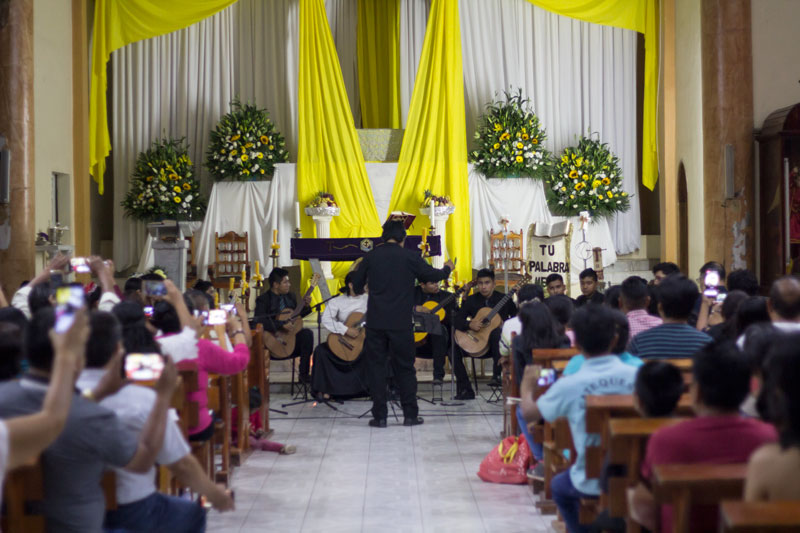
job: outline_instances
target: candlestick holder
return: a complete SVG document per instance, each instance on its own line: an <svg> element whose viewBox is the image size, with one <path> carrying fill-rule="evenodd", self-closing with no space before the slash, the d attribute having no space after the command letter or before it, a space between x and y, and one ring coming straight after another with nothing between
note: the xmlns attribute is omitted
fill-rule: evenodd
<svg viewBox="0 0 800 533"><path fill-rule="evenodd" d="M279 245L273 245L272 250L270 256L272 258L273 268L277 268L278 266L279 254Z"/></svg>
<svg viewBox="0 0 800 533"><path fill-rule="evenodd" d="M302 238L302 230L298 227L299 228L295 228L293 235L294 235L294 238Z"/></svg>

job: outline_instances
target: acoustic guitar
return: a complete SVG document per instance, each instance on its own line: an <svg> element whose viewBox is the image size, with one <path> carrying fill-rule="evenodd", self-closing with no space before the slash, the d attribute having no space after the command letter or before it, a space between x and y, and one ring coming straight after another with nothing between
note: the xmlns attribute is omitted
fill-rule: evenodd
<svg viewBox="0 0 800 533"><path fill-rule="evenodd" d="M302 321L300 315L305 305L304 299L309 297L318 284L320 277L318 274L314 274L310 282L310 286L300 301L295 309L285 309L273 318L275 321L282 324L276 332L270 332L264 331L264 344L273 359L285 359L289 358L295 349L296 335L302 328Z"/></svg>
<svg viewBox="0 0 800 533"><path fill-rule="evenodd" d="M355 338L341 334L329 333L327 340L328 347L335 356L346 362L352 362L358 359L362 352L364 345L366 332L364 328L366 321L364 313L358 312L352 312L347 318L345 322L347 326L358 330L358 334Z"/></svg>
<svg viewBox="0 0 800 533"><path fill-rule="evenodd" d="M521 280L492 308L485 307L480 309L472 319L472 323L476 321L482 326L480 330L476 331L469 329L465 331L455 330L455 341L462 349L466 354L472 357L480 357L487 353L489 349L488 343L491 332L502 325L503 322L498 313L513 296L514 293L523 285L529 282L531 278L530 274L525 274Z"/></svg>
<svg viewBox="0 0 800 533"><path fill-rule="evenodd" d="M431 314L436 314L440 322L444 320L446 313L444 308L457 298L462 293L466 291L467 293L477 282L475 281L470 281L449 295L440 302L430 300L423 303L422 307L429 309ZM414 340L416 344L422 343L429 334L426 332L414 332Z"/></svg>

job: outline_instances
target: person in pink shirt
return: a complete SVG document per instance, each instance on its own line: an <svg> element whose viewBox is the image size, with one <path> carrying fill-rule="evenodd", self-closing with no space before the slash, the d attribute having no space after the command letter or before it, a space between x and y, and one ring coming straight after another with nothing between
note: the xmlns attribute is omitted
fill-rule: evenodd
<svg viewBox="0 0 800 533"><path fill-rule="evenodd" d="M641 471L642 477L647 483L652 479L655 466L666 464L685 464L700 463L723 464L746 463L754 451L764 444L777 441L777 431L772 425L739 415L739 406L748 394L750 377L750 363L731 341L709 343L693 357L693 370L694 380L690 386L696 418L658 430L649 440ZM652 492L641 482L629 495L629 508L634 519L649 529L654 529L656 510ZM694 506L691 512L691 531L717 531L718 508L714 506ZM672 531L672 511L670 506L663 506L661 513L661 531Z"/></svg>
<svg viewBox="0 0 800 533"><path fill-rule="evenodd" d="M226 323L226 331L234 348L231 352L220 347L218 343L207 339L193 339L187 327L182 328L182 320L178 317L184 313L191 314L186 304L193 302L188 299L183 299L175 306L165 301L158 302L154 307L152 323L161 331L162 335L156 338L161 345L163 352L172 356L179 369L196 368L198 372L198 391L186 393L188 401L198 403L199 408L198 425L189 429L189 441L202 441L210 439L213 434L213 421L208 408L208 374L234 375L246 369L250 356L248 344L249 335L237 314L229 314ZM181 340L178 349L173 349L170 337L185 336L185 340ZM194 353L190 344L196 344L196 354Z"/></svg>
<svg viewBox="0 0 800 533"><path fill-rule="evenodd" d="M625 313L629 323L629 342L638 334L651 328L661 325L663 322L661 318L656 316L650 315L647 311L650 301L650 297L646 281L638 276L631 276L623 281L621 285L620 304L621 310Z"/></svg>

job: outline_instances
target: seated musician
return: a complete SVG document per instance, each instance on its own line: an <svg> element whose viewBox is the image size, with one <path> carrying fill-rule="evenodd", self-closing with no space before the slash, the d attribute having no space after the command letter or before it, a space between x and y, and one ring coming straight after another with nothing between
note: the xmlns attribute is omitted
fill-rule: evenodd
<svg viewBox="0 0 800 533"><path fill-rule="evenodd" d="M580 498L597 498L600 494L599 480L586 478L586 461L587 447L599 444L601 435L586 433L586 410L584 398L587 392L596 395L629 394L633 392L637 368L622 363L619 358L611 353L619 340L612 310L604 305L587 305L577 310L573 318L577 344L587 359L575 374L558 379L543 395L534 400L539 376L534 365L526 366L520 388L521 408L524 419L528 424L542 419L552 423L559 418L567 418L577 455L575 462L569 469L555 476L551 482L552 497L564 519L568 530L573 533L588 531L579 521Z"/></svg>
<svg viewBox="0 0 800 533"><path fill-rule="evenodd" d="M450 334L449 330L453 308L452 302L443 308L445 315L442 321L442 327L439 333L429 333L416 348L417 354L431 356L433 361L433 385L442 385L444 377L444 363L449 344ZM451 293L441 291L439 278L423 276L415 288L414 297L415 311L421 313L428 313L441 302L449 297Z"/></svg>
<svg viewBox="0 0 800 533"><path fill-rule="evenodd" d="M314 362L311 379L313 393L334 396L355 396L367 391L367 383L363 370L363 344L364 334L363 329L347 326L346 323L351 314L356 313L366 314L368 297L366 291L359 292L354 289L352 280L354 275L351 271L345 278L345 286L341 290L342 294L327 302L321 318L322 326L333 336L329 336L327 343L320 343L314 351ZM354 360L348 361L338 357L329 346L339 334L345 341L361 338L361 349ZM358 343L348 344L352 346L358 346Z"/></svg>
<svg viewBox="0 0 800 533"><path fill-rule="evenodd" d="M257 298L254 313L254 322L262 324L265 332L274 333L285 326L276 317L285 309L294 310L298 305L294 294L290 292L291 288L288 271L282 268L276 267L270 273L268 277L269 290ZM304 383L309 383L310 358L313 347L313 332L306 327L297 332L295 348L289 358L300 357L299 380ZM303 299L304 305L300 317L305 317L311 313L310 302L310 297Z"/></svg>
<svg viewBox="0 0 800 533"><path fill-rule="evenodd" d="M455 328L462 331L472 330L476 332L481 330L484 325L471 320L483 307L493 308L505 295L495 290L495 276L493 271L489 269L480 269L477 274L477 292L464 299L461 309L455 314L454 323ZM470 384L463 361L464 351L457 345L455 353L454 369L457 381L457 399L474 399L474 392ZM502 328L495 328L489 336L488 348L494 363L493 368L493 375L489 384L495 386L501 386L501 368L499 363L500 355L499 348ZM504 321L516 314L516 307L510 299L499 311L499 316Z"/></svg>
<svg viewBox="0 0 800 533"><path fill-rule="evenodd" d="M651 480L655 466L664 464L727 463L744 463L759 446L777 440L776 428L763 422L739 416L739 407L747 395L750 381L750 370L748 362L732 342L710 343L694 355L692 371L694 379L690 386L690 392L696 417L681 423L657 430L649 440L641 471L644 481ZM632 517L646 527L653 530L656 511L652 493L641 482L629 495L629 507ZM692 508L690 522L697 531L717 531L718 510L715 506ZM661 531L672 531L672 514L667 508L661 512Z"/></svg>

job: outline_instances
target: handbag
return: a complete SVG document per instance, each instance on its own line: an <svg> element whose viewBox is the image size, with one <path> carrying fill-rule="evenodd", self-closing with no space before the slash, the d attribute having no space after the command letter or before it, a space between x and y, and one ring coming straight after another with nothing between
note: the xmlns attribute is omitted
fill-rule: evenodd
<svg viewBox="0 0 800 533"><path fill-rule="evenodd" d="M531 462L532 456L526 440L523 435L517 437L511 435L502 440L499 445L491 450L481 462L478 473L478 477L485 482L511 484L527 484L527 470Z"/></svg>

